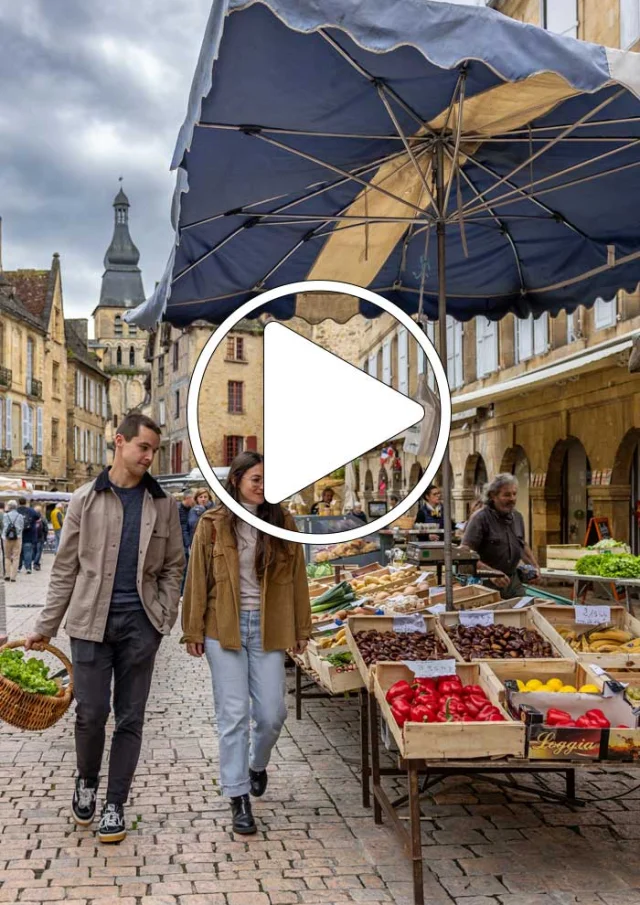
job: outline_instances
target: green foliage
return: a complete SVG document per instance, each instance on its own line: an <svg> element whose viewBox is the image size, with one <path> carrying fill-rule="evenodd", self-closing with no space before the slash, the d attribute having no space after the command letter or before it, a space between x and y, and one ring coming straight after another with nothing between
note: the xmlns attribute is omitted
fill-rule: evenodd
<svg viewBox="0 0 640 905"><path fill-rule="evenodd" d="M55 681L48 678L49 670L44 661L34 658L25 659L23 651L17 650L5 650L0 653L0 674L16 684L26 692L53 696L57 695L60 689Z"/></svg>
<svg viewBox="0 0 640 905"><path fill-rule="evenodd" d="M636 579L640 578L640 557L624 553L620 554L602 553L600 554L588 554L577 561L576 570L577 574L599 576L610 578L623 578Z"/></svg>

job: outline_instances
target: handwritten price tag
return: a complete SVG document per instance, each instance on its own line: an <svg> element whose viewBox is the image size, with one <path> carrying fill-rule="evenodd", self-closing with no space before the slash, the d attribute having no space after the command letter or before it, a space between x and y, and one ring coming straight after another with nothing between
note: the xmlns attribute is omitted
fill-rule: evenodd
<svg viewBox="0 0 640 905"><path fill-rule="evenodd" d="M427 608L427 611L435 615L438 615L446 612L446 605L443 603L439 604L436 604Z"/></svg>
<svg viewBox="0 0 640 905"><path fill-rule="evenodd" d="M523 598L512 608L517 609L525 607L534 602L534 597L528 596Z"/></svg>
<svg viewBox="0 0 640 905"><path fill-rule="evenodd" d="M324 633L336 631L340 628L335 622L328 625L315 629L319 633Z"/></svg>
<svg viewBox="0 0 640 905"><path fill-rule="evenodd" d="M393 618L393 631L400 633L419 632L426 633L427 631L424 619L420 614L408 614L404 615L395 615Z"/></svg>
<svg viewBox="0 0 640 905"><path fill-rule="evenodd" d="M444 660L426 661L403 661L404 665L411 669L416 677L427 678L434 678L446 676L451 676L456 674L456 662L453 658Z"/></svg>
<svg viewBox="0 0 640 905"><path fill-rule="evenodd" d="M611 608L605 605L591 606L578 605L574 607L575 618L576 624L599 625L603 625L611 622Z"/></svg>
<svg viewBox="0 0 640 905"><path fill-rule="evenodd" d="M478 626L487 627L493 625L495 621L495 615L493 611L461 611L459 614L459 620L461 625L468 627L474 627Z"/></svg>
<svg viewBox="0 0 640 905"><path fill-rule="evenodd" d="M596 664L589 664L590 668L594 674L600 677L607 675L606 671L603 668Z"/></svg>

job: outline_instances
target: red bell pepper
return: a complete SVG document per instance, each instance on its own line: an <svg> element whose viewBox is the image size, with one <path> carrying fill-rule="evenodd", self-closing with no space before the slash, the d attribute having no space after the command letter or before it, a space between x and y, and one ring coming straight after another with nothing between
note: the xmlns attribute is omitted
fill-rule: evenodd
<svg viewBox="0 0 640 905"><path fill-rule="evenodd" d="M417 693L413 700L413 704L422 704L427 706L431 706L435 708L439 706L441 700L440 695L436 692L425 690Z"/></svg>
<svg viewBox="0 0 640 905"><path fill-rule="evenodd" d="M412 685L414 691L419 692L422 690L427 690L435 692L437 691L437 681L435 678L421 677L416 677Z"/></svg>
<svg viewBox="0 0 640 905"><path fill-rule="evenodd" d="M435 708L421 704L414 704L411 709L409 720L412 722L427 723L435 722L437 713Z"/></svg>
<svg viewBox="0 0 640 905"><path fill-rule="evenodd" d="M409 683L404 680L400 680L389 688L386 694L386 700L388 703L392 703L396 697L402 697L411 699L413 696L413 690L409 684Z"/></svg>
<svg viewBox="0 0 640 905"><path fill-rule="evenodd" d="M453 676L443 677L438 680L437 687L438 692L442 695L447 695L456 692L461 692L463 687L461 681L457 675Z"/></svg>
<svg viewBox="0 0 640 905"><path fill-rule="evenodd" d="M575 722L575 726L579 728L583 728L598 729L602 728L599 723L599 721L585 714L585 715L579 717Z"/></svg>
<svg viewBox="0 0 640 905"><path fill-rule="evenodd" d="M397 697L393 702L391 708L392 715L401 728L410 718L412 706L409 701L401 697Z"/></svg>
<svg viewBox="0 0 640 905"><path fill-rule="evenodd" d="M617 729L629 729L632 727L628 727L630 726L620 724L615 727Z"/></svg>
<svg viewBox="0 0 640 905"><path fill-rule="evenodd" d="M573 719L569 713L558 709L550 708L547 713L546 720L546 724L550 726L560 726L569 722L573 722Z"/></svg>
<svg viewBox="0 0 640 905"><path fill-rule="evenodd" d="M488 704L486 697L477 695L468 695L463 699L466 710L469 715L475 718L477 718L481 710L483 710Z"/></svg>
<svg viewBox="0 0 640 905"><path fill-rule="evenodd" d="M486 700L486 694L480 686L476 685L468 685L463 687L462 692L463 696L467 697L470 696L475 696L480 697Z"/></svg>
<svg viewBox="0 0 640 905"><path fill-rule="evenodd" d="M610 722L601 709L592 709L586 712L585 716L590 718L592 722L596 723L596 728L610 728Z"/></svg>

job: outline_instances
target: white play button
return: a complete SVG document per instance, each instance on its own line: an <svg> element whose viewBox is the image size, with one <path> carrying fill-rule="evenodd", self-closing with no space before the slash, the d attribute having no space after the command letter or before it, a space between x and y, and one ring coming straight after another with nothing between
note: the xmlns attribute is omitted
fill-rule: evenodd
<svg viewBox="0 0 640 905"><path fill-rule="evenodd" d="M278 503L422 420L425 411L421 405L282 325L274 322L267 324L264 333L264 495L269 503Z"/></svg>

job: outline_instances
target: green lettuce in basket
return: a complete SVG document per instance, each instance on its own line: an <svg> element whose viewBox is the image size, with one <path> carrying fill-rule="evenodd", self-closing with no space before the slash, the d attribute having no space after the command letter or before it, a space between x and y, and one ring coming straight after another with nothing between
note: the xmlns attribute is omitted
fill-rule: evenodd
<svg viewBox="0 0 640 905"><path fill-rule="evenodd" d="M0 652L0 674L16 684L26 692L54 696L59 693L60 687L56 681L48 678L49 669L42 660L35 658L26 659L22 650L9 649Z"/></svg>

